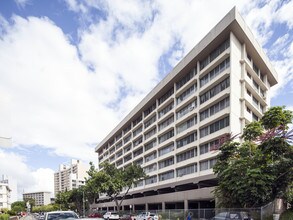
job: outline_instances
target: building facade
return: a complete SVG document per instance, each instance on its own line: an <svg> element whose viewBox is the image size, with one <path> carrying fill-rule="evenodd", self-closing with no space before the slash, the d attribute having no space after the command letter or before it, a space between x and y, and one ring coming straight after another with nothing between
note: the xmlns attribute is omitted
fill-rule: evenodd
<svg viewBox="0 0 293 220"><path fill-rule="evenodd" d="M212 169L216 161L219 146L228 134L240 134L247 123L259 119L270 105L269 91L277 82L277 74L260 46L238 12L233 8L182 60L111 132L96 148L100 163L107 161L121 168L133 163L141 165L146 172L148 177L130 191L123 204L124 211L131 207L137 210L194 209L215 207L215 201L212 191L218 183ZM104 209L113 209L115 205L106 197L101 196L93 206Z"/></svg>
<svg viewBox="0 0 293 220"><path fill-rule="evenodd" d="M59 171L55 173L54 174L54 188L55 196L60 192L68 191L79 187L80 186L85 184L85 180L88 176L87 172L89 169L89 165L85 165L82 161L72 159L70 163L71 164L60 164L59 167Z"/></svg>
<svg viewBox="0 0 293 220"><path fill-rule="evenodd" d="M11 190L8 185L8 183L4 183L0 182L0 211L2 208L11 209L10 194Z"/></svg>
<svg viewBox="0 0 293 220"><path fill-rule="evenodd" d="M10 194L9 199L10 204L12 204L14 202L18 201L17 196L18 190L17 186L17 182L13 177L6 175L2 175L0 179L0 183L2 183L7 184L10 190Z"/></svg>
<svg viewBox="0 0 293 220"><path fill-rule="evenodd" d="M35 203L36 206L40 206L47 205L51 203L51 192L33 192L29 193L23 193L23 199L24 201L28 199L34 199Z"/></svg>

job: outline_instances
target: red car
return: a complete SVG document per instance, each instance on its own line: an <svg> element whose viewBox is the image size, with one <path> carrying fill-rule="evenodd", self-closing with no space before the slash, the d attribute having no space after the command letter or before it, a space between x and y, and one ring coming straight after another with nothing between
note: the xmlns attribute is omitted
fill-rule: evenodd
<svg viewBox="0 0 293 220"><path fill-rule="evenodd" d="M90 218L103 218L103 214L98 212L94 212L89 215L87 216Z"/></svg>

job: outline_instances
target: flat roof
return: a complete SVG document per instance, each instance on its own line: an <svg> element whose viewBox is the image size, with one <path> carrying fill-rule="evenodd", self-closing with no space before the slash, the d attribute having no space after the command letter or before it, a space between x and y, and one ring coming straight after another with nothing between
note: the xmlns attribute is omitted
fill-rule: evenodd
<svg viewBox="0 0 293 220"><path fill-rule="evenodd" d="M231 31L243 45L244 42L247 49L250 53L255 55L254 60L258 63L258 67L263 70L263 72L267 74L269 82L271 86L277 84L278 77L277 73L260 45L253 36L253 34L236 8L236 6L229 11L221 21L212 28L204 38L181 60L166 77L161 80L154 88L110 133L99 143L95 149L97 153L101 147L111 138L127 124L139 116L140 111L146 109L146 104L151 103L157 98L157 94L175 79L179 77L179 73L186 71L190 71L191 68L196 65L196 62L203 60L220 41L224 41L230 34Z"/></svg>

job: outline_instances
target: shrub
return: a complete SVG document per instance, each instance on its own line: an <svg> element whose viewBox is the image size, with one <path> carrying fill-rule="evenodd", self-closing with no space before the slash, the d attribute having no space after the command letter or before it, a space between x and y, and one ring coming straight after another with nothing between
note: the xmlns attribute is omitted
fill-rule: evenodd
<svg viewBox="0 0 293 220"><path fill-rule="evenodd" d="M8 214L0 214L0 220L9 220L10 215Z"/></svg>
<svg viewBox="0 0 293 220"><path fill-rule="evenodd" d="M293 220L293 210L288 210L283 213L282 214L280 218L280 220Z"/></svg>

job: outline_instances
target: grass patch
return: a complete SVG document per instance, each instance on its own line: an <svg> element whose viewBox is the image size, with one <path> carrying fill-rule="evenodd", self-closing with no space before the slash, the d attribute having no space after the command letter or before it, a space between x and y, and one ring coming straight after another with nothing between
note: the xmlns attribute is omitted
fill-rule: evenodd
<svg viewBox="0 0 293 220"><path fill-rule="evenodd" d="M280 218L280 220L293 220L293 210L288 210L283 213L282 214Z"/></svg>

